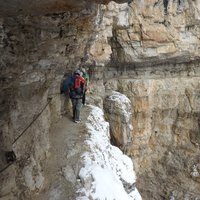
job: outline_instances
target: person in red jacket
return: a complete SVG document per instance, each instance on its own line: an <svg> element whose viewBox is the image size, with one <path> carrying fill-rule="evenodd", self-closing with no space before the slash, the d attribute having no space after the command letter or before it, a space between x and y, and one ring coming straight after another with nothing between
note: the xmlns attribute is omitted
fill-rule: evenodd
<svg viewBox="0 0 200 200"><path fill-rule="evenodd" d="M69 87L70 93L70 97L72 102L73 112L73 119L75 123L79 123L81 121L80 117L80 113L82 105L83 96L85 91L85 79L81 76L82 74L80 70L76 70L74 73L73 78L73 85L70 89Z"/></svg>

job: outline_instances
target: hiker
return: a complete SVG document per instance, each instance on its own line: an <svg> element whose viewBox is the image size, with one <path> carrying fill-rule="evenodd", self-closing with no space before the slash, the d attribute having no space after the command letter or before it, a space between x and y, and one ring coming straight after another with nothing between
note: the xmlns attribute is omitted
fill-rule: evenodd
<svg viewBox="0 0 200 200"><path fill-rule="evenodd" d="M69 90L69 95L71 99L72 103L73 111L73 119L75 123L79 123L81 119L80 118L80 112L82 105L82 101L85 88L85 80L82 76L82 74L80 70L76 70L72 78L73 80L73 84L70 85Z"/></svg>
<svg viewBox="0 0 200 200"><path fill-rule="evenodd" d="M88 89L89 81L89 75L86 71L85 68L82 68L80 69L83 74L84 75L82 75L85 80L85 87L82 100L82 104L85 105L86 97L86 93Z"/></svg>
<svg viewBox="0 0 200 200"><path fill-rule="evenodd" d="M85 92L85 80L82 76L82 74L80 70L76 70L73 77L74 79L74 86L70 88L70 97L72 102L73 110L73 119L75 123L79 123L80 121L80 112L82 105L83 95Z"/></svg>
<svg viewBox="0 0 200 200"><path fill-rule="evenodd" d="M82 101L85 88L85 80L82 76L82 72L78 69L70 76L64 80L61 86L61 94L63 93L68 97L71 99L72 104L73 116L73 120L75 123L79 123L80 121L80 112L82 105Z"/></svg>
<svg viewBox="0 0 200 200"><path fill-rule="evenodd" d="M79 64L79 68L78 69L84 74L82 75L85 80L85 88L83 96L82 103L84 106L86 103L86 93L89 89L89 78L90 78L88 73L87 72L85 68L86 64L86 62L89 57L87 54L86 56L82 57ZM96 64L96 63L94 60L93 63L94 67Z"/></svg>
<svg viewBox="0 0 200 200"><path fill-rule="evenodd" d="M63 115L70 112L71 109L70 102L71 101L69 97L70 91L70 87L73 87L73 77L72 73L66 73L63 78L61 82L60 89L60 94L64 94L62 95L61 96L61 111L62 115Z"/></svg>

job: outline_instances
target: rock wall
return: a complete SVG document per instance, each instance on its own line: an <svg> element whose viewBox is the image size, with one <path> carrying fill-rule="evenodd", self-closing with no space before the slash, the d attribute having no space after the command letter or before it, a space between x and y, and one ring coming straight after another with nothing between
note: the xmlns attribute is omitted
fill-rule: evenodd
<svg viewBox="0 0 200 200"><path fill-rule="evenodd" d="M111 61L104 75L104 80L106 92L113 90L118 91L126 95L131 99L133 111L133 143L130 149L129 154L133 156L135 162L136 170L139 175L137 184L143 199L192 199L199 198L199 140L199 74L199 10L199 5L197 1L147 1L135 1L130 4L125 5L127 12L126 18L122 17L128 23L118 26L119 17L113 17L111 21L107 20L107 26L112 20L112 35L108 40L111 47ZM104 19L110 19L109 10L105 15Z"/></svg>
<svg viewBox="0 0 200 200"><path fill-rule="evenodd" d="M17 162L1 173L1 186L0 191L1 197L13 199L27 199L27 196L30 191L35 191L41 188L44 180L41 171L40 161L44 159L48 153L49 145L49 131L51 124L57 121L61 116L64 98L60 94L60 86L62 78L65 73L69 74L80 64L81 58L85 57L91 42L95 37L96 15L98 7L94 6L87 9L79 13L67 12L59 14L40 16L26 16L22 15L15 17L5 17L0 19L0 49L1 55L0 70L1 74L0 111L0 135L1 139L0 144L0 163L1 171L7 164L4 157L5 151L14 150L17 157Z"/></svg>
<svg viewBox="0 0 200 200"><path fill-rule="evenodd" d="M199 58L199 25L200 9L198 1L167 1L145 0L143 1L135 1L125 4L120 5L113 3L103 7L104 16L102 22L102 30L104 37L104 41L110 45L111 51L111 66L117 66L120 68L126 64L135 65L150 65L153 63L160 63L171 62L169 63L185 62ZM166 6L166 2L168 2Z"/></svg>
<svg viewBox="0 0 200 200"><path fill-rule="evenodd" d="M127 153L133 157L138 175L138 187L143 199L168 199L173 198L178 199L182 199L186 198L193 199L200 197L199 188L199 116L200 109L199 88L200 84L199 71L199 63L191 63L186 65L188 70L181 71L184 64L173 66L173 71L163 74L153 69L144 77L135 75L136 71L133 72L129 71L129 77L123 78L118 77L117 79L107 81L106 86L107 90L116 90L128 96L132 103L133 115L133 129L132 133L133 141L132 145ZM149 70L144 67L142 72L145 73Z"/></svg>

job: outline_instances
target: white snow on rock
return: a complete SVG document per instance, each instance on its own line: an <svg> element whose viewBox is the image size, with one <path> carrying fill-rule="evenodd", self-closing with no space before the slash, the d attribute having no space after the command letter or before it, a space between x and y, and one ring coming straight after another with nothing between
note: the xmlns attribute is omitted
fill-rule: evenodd
<svg viewBox="0 0 200 200"><path fill-rule="evenodd" d="M116 112L116 107L118 111L119 109L123 115L126 122L129 123L131 119L132 113L131 102L129 98L123 94L115 91L112 91L112 93L108 98L115 104L111 106L115 109ZM130 131L131 130L133 130L132 124L129 124Z"/></svg>
<svg viewBox="0 0 200 200"><path fill-rule="evenodd" d="M116 102L118 106L122 111L126 113L127 112L126 110L128 106L129 110L131 110L131 101L124 95L118 92L114 91L112 91L112 95L109 96L110 99Z"/></svg>
<svg viewBox="0 0 200 200"><path fill-rule="evenodd" d="M83 187L78 191L79 197L77 197L77 200L91 200L95 199L102 200L140 200L142 199L134 184L136 180L135 173L133 169L133 164L130 158L122 153L123 152L116 147L111 145L110 143L109 124L104 119L103 111L99 108L91 106L92 110L87 120L86 126L90 135L86 142L89 148L88 152L84 153L83 157L84 163L84 167L80 171L79 175L80 177L80 181Z"/></svg>

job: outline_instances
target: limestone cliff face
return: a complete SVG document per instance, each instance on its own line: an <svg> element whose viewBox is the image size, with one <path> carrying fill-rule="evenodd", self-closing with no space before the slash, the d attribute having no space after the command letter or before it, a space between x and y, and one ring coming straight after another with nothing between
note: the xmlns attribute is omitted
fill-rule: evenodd
<svg viewBox="0 0 200 200"><path fill-rule="evenodd" d="M166 6L166 1L146 0L144 1L137 1L127 4L119 5L114 3L107 6L105 6L104 13L105 12L103 20L103 31L106 36L107 40L111 47L112 51L111 56L112 60L111 65L122 67L120 63L131 63L137 64L142 63L147 64L167 62L184 62L196 59L199 57L199 34L200 6L198 1L169 1Z"/></svg>
<svg viewBox="0 0 200 200"><path fill-rule="evenodd" d="M65 98L60 95L60 86L64 73L70 73L72 68L76 68L82 57L86 55L87 49L93 39L93 35L96 24L96 7L93 9L86 10L81 13L66 12L66 13L42 16L27 16L7 17L1 18L0 48L1 56L0 68L1 74L0 111L1 115L0 126L0 136L1 140L0 148L1 170L7 165L4 158L4 151L9 151L14 150L17 157L17 163L2 173L6 179L1 178L1 187L0 191L1 195L9 199L27 199L30 192L40 189L44 181L41 171L40 161L44 159L48 153L49 145L49 129L52 123L59 119L63 108L62 104Z"/></svg>
<svg viewBox="0 0 200 200"><path fill-rule="evenodd" d="M45 157L49 149L48 134L52 122L58 120L61 114L63 100L60 94L60 83L64 73L69 73L80 64L81 57L90 70L91 80L91 92L95 95L93 101L102 105L102 98L105 92L109 94L110 90L116 90L128 96L131 101L133 116L133 129L132 134L133 142L128 149L128 153L134 157L138 175L138 187L143 199L195 198L200 196L199 191L199 140L199 85L200 81L199 50L200 40L199 35L200 5L198 0L169 1L144 0L125 3L124 1L113 2L104 5L94 4L89 1L79 1L79 5L75 5L72 1L50 1L56 5L52 10L46 6L46 1L40 1L41 5L37 2L30 4L18 0L12 7L10 1L0 1L1 16L0 21L0 70L1 74L0 111L1 116L0 125L0 152L14 149L19 159L16 165L12 167L3 175L9 179L2 179L1 195L10 198L26 199L29 192L39 190L45 177L42 176L40 163ZM16 142L13 141L25 130L26 134ZM29 129L25 129L37 118L37 121ZM34 174L33 178L29 180L29 174ZM118 142L123 145L124 140ZM31 10L31 15L26 14ZM6 164L1 163L2 167Z"/></svg>
<svg viewBox="0 0 200 200"><path fill-rule="evenodd" d="M118 19L114 24L109 42L112 52L109 70L105 72L106 91L115 90L119 91L128 96L132 100L133 116L133 142L129 154L133 156L139 176L138 187L141 192L143 199L182 199L186 198L190 199L199 197L199 121L199 59L199 6L198 2L181 1L177 2L169 1L167 6L160 1L135 1L127 6L126 24L122 26L117 26Z"/></svg>
<svg viewBox="0 0 200 200"><path fill-rule="evenodd" d="M131 77L107 83L109 88L112 84L112 89L120 91L128 96L132 100L133 116L133 142L129 150L128 154L132 156L137 164L135 166L138 173L138 186L144 199L157 199L168 198L173 195L175 199L181 199L187 196L191 198L199 197L199 137L199 84L200 78L192 76L155 78L152 76L145 79L136 79Z"/></svg>

